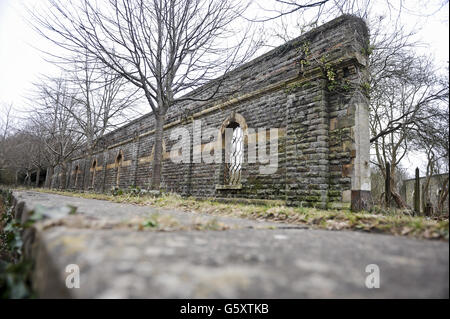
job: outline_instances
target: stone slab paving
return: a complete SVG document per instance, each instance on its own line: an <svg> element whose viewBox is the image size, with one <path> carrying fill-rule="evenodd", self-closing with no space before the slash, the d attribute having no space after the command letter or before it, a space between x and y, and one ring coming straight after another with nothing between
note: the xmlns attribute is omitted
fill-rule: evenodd
<svg viewBox="0 0 450 319"><path fill-rule="evenodd" d="M238 226L244 226L222 231L136 231L125 229L85 229L61 227L52 227L38 234L38 244L36 248L36 281L41 297L102 298L449 298L449 242L433 241L347 231L333 231L289 228L282 227L260 227L260 222L223 217L221 221ZM83 214L113 218L122 218L152 212L155 208L29 192L15 192L28 206L38 204L49 206L68 204L80 207L78 211ZM381 278L379 289L368 289L365 285L366 274L365 269L368 264L378 264ZM80 289L67 289L65 285L67 264L77 264L80 268ZM187 222L197 214L160 210L160 214L172 214Z"/></svg>

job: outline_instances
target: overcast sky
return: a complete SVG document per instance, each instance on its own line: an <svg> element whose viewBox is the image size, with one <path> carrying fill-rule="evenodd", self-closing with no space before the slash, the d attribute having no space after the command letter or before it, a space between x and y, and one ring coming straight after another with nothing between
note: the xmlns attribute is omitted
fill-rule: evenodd
<svg viewBox="0 0 450 319"><path fill-rule="evenodd" d="M26 97L30 95L32 88L32 83L37 80L40 74L59 74L57 68L43 59L41 53L33 47L42 47L43 42L24 20L23 3L32 4L39 0L0 0L0 103L12 103L17 111L23 110L27 102ZM444 70L449 59L449 27L448 23L449 10L448 3L438 11L435 12L443 1L439 0L425 1L410 1L404 2L418 13L425 2L427 7L422 10L430 16L420 16L406 12L404 16L404 22L411 28L415 26L422 28L417 36L427 45L419 49L422 53L433 55L437 64ZM264 0L264 6L271 0ZM255 11L255 16L260 13ZM256 5L254 11L258 6Z"/></svg>

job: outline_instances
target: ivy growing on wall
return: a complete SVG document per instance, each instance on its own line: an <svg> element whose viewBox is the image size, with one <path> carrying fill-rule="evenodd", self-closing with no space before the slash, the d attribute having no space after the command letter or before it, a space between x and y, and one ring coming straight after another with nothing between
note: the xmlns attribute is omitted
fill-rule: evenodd
<svg viewBox="0 0 450 319"><path fill-rule="evenodd" d="M327 81L326 89L330 92L337 92L344 93L350 90L352 85L350 81L344 78L338 73L337 66L342 63L342 59L337 60L333 63L327 62L328 58L327 54L323 54L318 58L314 57L311 53L311 49L310 47L311 43L308 39L298 44L297 51L298 57L297 63L299 66L299 72L301 75L305 73L305 68L311 65L311 60L314 60L317 64L321 71L322 75ZM288 93L297 88L303 87L304 84L299 84L296 83L289 85L286 89Z"/></svg>

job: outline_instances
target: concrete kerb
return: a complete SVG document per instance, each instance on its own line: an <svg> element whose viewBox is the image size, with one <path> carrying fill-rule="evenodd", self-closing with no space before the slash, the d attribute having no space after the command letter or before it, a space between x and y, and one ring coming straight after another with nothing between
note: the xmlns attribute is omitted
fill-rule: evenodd
<svg viewBox="0 0 450 319"><path fill-rule="evenodd" d="M17 193L12 191L12 202L15 219L23 226L29 224L24 229L21 235L22 239L22 252L24 257L34 263L32 278L33 278L33 289L38 292L40 297L59 298L71 298L70 291L64 286L64 279L58 277L53 264L52 256L47 252L45 243L42 239L42 234L44 230L44 221L61 219L69 216L70 209L65 209L66 213L55 214L54 208L41 207L39 213L41 219L32 223L28 223L35 211L25 203L27 202L21 200Z"/></svg>

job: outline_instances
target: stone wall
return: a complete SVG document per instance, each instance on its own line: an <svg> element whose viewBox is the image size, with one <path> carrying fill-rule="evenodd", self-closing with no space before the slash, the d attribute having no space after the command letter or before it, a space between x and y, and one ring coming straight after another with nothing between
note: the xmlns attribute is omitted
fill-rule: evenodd
<svg viewBox="0 0 450 319"><path fill-rule="evenodd" d="M165 190L198 197L207 197L285 200L288 205L362 209L370 205L369 141L367 85L366 78L368 32L365 24L361 19L350 16L342 16L307 33L269 52L189 94L190 97L206 97L220 80L224 83L216 98L205 102L184 102L173 105L167 114L164 135L164 155L161 187ZM47 180L51 187L85 189L91 188L97 191L107 191L116 186L123 188L130 186L148 187L151 179L154 143L154 119L150 113L103 137L92 157L84 155L74 159L64 167L57 167ZM174 163L169 156L171 150L178 141L169 139L173 130L183 128L188 130L192 136L200 132L205 133L207 128L224 129L229 122L237 122L244 132L244 158L239 185L223 185L225 165L221 163L197 163L192 149L189 163ZM257 140L254 130L260 128L278 128L278 165L273 174L261 174L260 169L262 163L249 163L248 145ZM214 147L219 141L209 139L207 135L200 143L194 144L194 148ZM201 127L193 125L201 121Z"/></svg>

